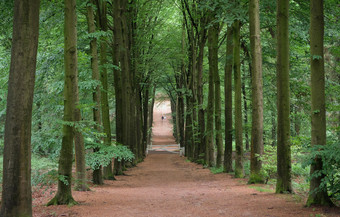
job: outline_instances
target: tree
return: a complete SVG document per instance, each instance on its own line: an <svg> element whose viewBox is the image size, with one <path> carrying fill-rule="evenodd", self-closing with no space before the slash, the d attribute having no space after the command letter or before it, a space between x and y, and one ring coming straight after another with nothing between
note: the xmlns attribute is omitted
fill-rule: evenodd
<svg viewBox="0 0 340 217"><path fill-rule="evenodd" d="M214 106L215 100L215 83L214 85L216 73L218 73L218 31L219 25L216 23L210 27L208 31L208 45L209 51L208 55L209 61L209 92L208 96L207 119L207 124L206 147L206 164L210 167L214 166L214 112L215 104Z"/></svg>
<svg viewBox="0 0 340 217"><path fill-rule="evenodd" d="M232 27L228 25L227 32L227 38L226 53L225 76L224 84L225 86L225 142L224 165L224 172L228 173L233 171L232 164L232 144L233 136L232 138L233 133L232 120L232 79L233 57L233 34Z"/></svg>
<svg viewBox="0 0 340 217"><path fill-rule="evenodd" d="M260 33L259 1L260 0L250 0L249 7L249 24L250 32L251 54L252 62L251 60L252 71L252 120L251 143L251 163L249 183L254 183L263 182L263 178L261 174L261 170L262 164L260 158L263 153L263 96L262 73L262 53Z"/></svg>
<svg viewBox="0 0 340 217"><path fill-rule="evenodd" d="M15 0L14 5L14 14L11 61L8 88L5 129L3 169L3 186L1 210L0 216L7 217L32 216L31 174L31 128L32 112L33 96L35 80L36 62L39 31L39 14L40 0Z"/></svg>
<svg viewBox="0 0 340 217"><path fill-rule="evenodd" d="M311 110L312 119L311 123L312 127L311 132L311 142L312 146L321 145L326 145L326 122L325 99L325 81L324 58L324 27L323 0L310 0L310 41L311 63ZM317 156L312 163L310 173L312 178L310 182L310 191L307 203L308 206L313 205L333 205L328 195L326 187L321 188L321 183L326 175L322 172L323 164L321 157ZM320 175L316 174L320 172L322 173Z"/></svg>
<svg viewBox="0 0 340 217"><path fill-rule="evenodd" d="M221 85L219 72L218 67L218 41L220 28L219 23L215 21L214 25L213 26L214 30L213 34L213 45L214 58L216 58L216 62L212 62L217 65L213 67L217 67L214 71L214 83L215 91L214 89L215 99L215 121L216 139L215 137L217 151L216 162L216 167L219 167L218 168L222 166L223 146L222 134L221 109Z"/></svg>
<svg viewBox="0 0 340 217"><path fill-rule="evenodd" d="M240 178L244 176L243 159L243 154L244 150L243 146L242 129L242 114L241 81L240 58L240 20L235 20L233 24L233 61L234 77L235 99L235 135L236 149L235 172L235 177Z"/></svg>
<svg viewBox="0 0 340 217"><path fill-rule="evenodd" d="M102 36L100 42L100 79L102 87L100 95L102 122L105 135L104 140L104 145L111 146L111 132L110 119L108 99L108 88L107 57L107 37ZM107 12L107 6L106 1L100 1L96 1L97 5L97 14L99 22L98 23L100 30L106 33L108 29ZM103 177L109 180L113 180L115 179L113 174L112 163L110 163L105 167L103 169Z"/></svg>
<svg viewBox="0 0 340 217"><path fill-rule="evenodd" d="M214 26L213 24L214 32L212 46L213 46L214 58L216 58L216 62L214 62L216 68L214 71L214 82L215 92L214 90L215 98L215 121L216 139L215 137L217 153L216 158L216 167L219 167L218 168L222 166L223 146L222 133L222 123L221 116L222 118L221 101L221 82L220 75L218 69L218 38L220 30L220 26L218 22L215 21Z"/></svg>
<svg viewBox="0 0 340 217"><path fill-rule="evenodd" d="M291 177L291 160L290 137L290 101L289 78L289 31L288 27L289 7L289 0L277 0L277 111L278 115L277 140L277 172L278 172L276 188L276 193L292 192Z"/></svg>
<svg viewBox="0 0 340 217"><path fill-rule="evenodd" d="M121 69L115 71L115 84L120 81L118 88L122 88L121 92L119 91L121 99L121 110L116 110L121 112L121 117L120 121L121 125L121 130L118 132L122 133L121 137L122 144L127 146L131 149L135 144L135 135L131 127L134 126L134 114L132 114L133 109L132 100L133 100L132 79L130 67L131 67L130 41L128 23L127 16L127 12L128 0L115 0L113 6L114 4L114 42L115 62ZM129 134L132 133L133 135Z"/></svg>
<svg viewBox="0 0 340 217"><path fill-rule="evenodd" d="M75 150L76 172L76 185L75 189L79 191L88 191L89 189L86 183L86 177L85 156L85 149L84 138L79 128L81 126L78 126L75 130L74 140L75 146ZM74 116L75 120L73 121L80 123L82 120L81 112L79 106L79 98L78 81L78 77L77 75L74 79L73 83L74 87L73 88L74 92L75 106Z"/></svg>
<svg viewBox="0 0 340 217"><path fill-rule="evenodd" d="M71 205L76 203L72 196L71 188L72 186L72 170L73 152L74 126L75 97L74 93L76 92L75 88L78 87L74 83L78 75L77 66L77 31L76 0L65 0L64 3L64 53L65 80L64 89L64 119L62 143L59 160L58 177L58 190L55 196L47 205L59 205L66 204Z"/></svg>
<svg viewBox="0 0 340 217"><path fill-rule="evenodd" d="M93 109L93 121L95 122L94 129L99 132L100 132L101 128L101 114L100 110L101 106L101 98L100 85L98 84L92 94L92 98L95 105ZM92 79L96 81L100 82L100 76L98 60L98 53L97 40L95 37L91 39L90 44L91 61ZM91 35L91 33L95 33L96 29L95 23L94 20L94 12L93 7L94 3L93 0L91 0L89 4L93 4L87 6L87 17L88 31ZM102 185L103 181L102 166L98 167L100 168L94 170L93 173L93 183L98 185ZM97 147L94 151L98 151ZM98 143L101 141L95 141Z"/></svg>

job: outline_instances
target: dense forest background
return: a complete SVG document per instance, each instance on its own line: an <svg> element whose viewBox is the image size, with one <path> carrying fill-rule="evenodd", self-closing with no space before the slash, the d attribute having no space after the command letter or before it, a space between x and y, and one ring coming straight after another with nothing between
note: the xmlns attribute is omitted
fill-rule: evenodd
<svg viewBox="0 0 340 217"><path fill-rule="evenodd" d="M261 74L256 78L253 48L251 44L250 27L255 19L249 19L251 1L220 0L216 1L194 0L141 0L133 1L115 0L77 1L75 15L78 80L75 110L79 110L78 120L66 120L64 111L65 91L64 33L65 7L64 2L40 0L39 36L32 119L31 149L32 153L32 185L55 179L67 186L68 175L57 173L57 163L60 155L64 127L68 126L81 135L87 167L95 171L93 181L100 185L103 179L112 179L123 172L124 168L134 166L145 158L145 151L151 140L153 106L158 92L167 95L171 101L175 137L185 150L185 155L190 160L224 172L234 172L237 177L249 177L250 182L263 182L276 185L281 176L277 169L281 154L279 135L283 124L278 117L284 106L289 110L288 118L289 150L284 162L288 161L290 184L276 188L278 193L293 192L309 192L311 178L322 177L320 184L313 191L326 192L335 204L340 198L340 43L340 6L337 0L323 1L324 33L322 55L311 55L310 1L301 0L284 1L289 5L289 43L280 44L288 49L288 105L278 98L281 78L278 74L279 31L277 9L279 3L271 0L261 0L259 4L259 21ZM0 155L4 150L5 122L11 55L14 5L13 1L1 1L0 63ZM311 116L321 111L312 109L311 96L311 61L324 60L326 133L327 139L325 144L312 144L312 133ZM263 119L254 123L254 109L259 107L256 96L263 96ZM315 173L310 174L310 167L318 157L324 165ZM252 150L252 139L261 134L258 150ZM254 92L254 79L263 86L260 92ZM112 158L116 159L113 170L107 171L111 164ZM251 132L258 128L262 131ZM80 189L88 188L83 185Z"/></svg>

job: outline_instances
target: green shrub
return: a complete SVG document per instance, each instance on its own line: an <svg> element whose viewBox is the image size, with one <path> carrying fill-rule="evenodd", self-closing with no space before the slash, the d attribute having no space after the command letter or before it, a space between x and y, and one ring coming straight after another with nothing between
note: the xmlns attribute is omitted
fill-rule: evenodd
<svg viewBox="0 0 340 217"><path fill-rule="evenodd" d="M39 156L33 155L32 158L31 163L32 167L31 178L33 187L34 186L40 185L41 187L46 186L48 186L55 183L58 179L58 174L57 167L58 169L57 163L56 161L51 159L52 158L44 158Z"/></svg>
<svg viewBox="0 0 340 217"><path fill-rule="evenodd" d="M86 147L87 150L90 150L90 152L86 154L86 163L92 170L97 169L101 166L105 166L109 165L113 158L117 159L119 161L123 160L131 162L134 158L134 154L125 146L118 144L113 144L109 146L101 143L97 143L93 142L94 143L87 144ZM96 151L91 151L93 150L98 150Z"/></svg>
<svg viewBox="0 0 340 217"><path fill-rule="evenodd" d="M223 173L223 168L224 170L223 166L218 168L216 167L211 167L210 170L213 174Z"/></svg>
<svg viewBox="0 0 340 217"><path fill-rule="evenodd" d="M265 180L266 185L267 184L269 180L275 178L277 175L277 154L276 147L268 145L264 146L264 153L260 158L260 159L262 162L262 166L261 173L262 173Z"/></svg>
<svg viewBox="0 0 340 217"><path fill-rule="evenodd" d="M334 199L340 200L340 148L340 143L335 136L331 135L328 139L328 142L326 146L316 145L310 148L310 153L308 156L306 163L308 165L312 164L314 159L318 156L322 158L323 164L323 169L320 171L315 171L310 178L314 177L318 177L322 175L325 175L320 186L317 190L327 190L330 196L336 198Z"/></svg>

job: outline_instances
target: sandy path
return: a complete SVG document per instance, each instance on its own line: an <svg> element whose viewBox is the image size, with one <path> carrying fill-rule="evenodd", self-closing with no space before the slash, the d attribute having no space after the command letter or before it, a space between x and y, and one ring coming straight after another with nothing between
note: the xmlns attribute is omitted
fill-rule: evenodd
<svg viewBox="0 0 340 217"><path fill-rule="evenodd" d="M279 217L283 216L310 217L323 212L319 209L308 209L292 201L288 203L287 198L269 193L258 192L243 184L245 180L239 179L233 179L230 175L224 174L213 175L201 166L186 161L183 157L167 152L151 152L144 162L126 172L127 176L119 176L116 181L106 181L104 186L91 187L92 192L73 192L73 196L81 204L73 207L59 206L44 207L40 205L34 207L35 216L69 216L92 217L159 217L186 217L193 216L208 217L223 216L230 217L234 216L245 217ZM169 116L165 121L161 121L160 109L156 109L153 142L155 146L174 142L169 125ZM335 214L333 209L333 214L328 212L327 216L340 216Z"/></svg>

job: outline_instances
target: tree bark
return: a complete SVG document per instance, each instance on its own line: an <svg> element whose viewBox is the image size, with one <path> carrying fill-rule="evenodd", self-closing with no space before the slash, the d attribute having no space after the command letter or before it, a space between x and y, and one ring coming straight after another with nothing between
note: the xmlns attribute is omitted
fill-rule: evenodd
<svg viewBox="0 0 340 217"><path fill-rule="evenodd" d="M100 108L101 102L100 89L100 85L97 85L95 89L92 94L93 102L95 103L95 107L93 109L93 118L94 124L95 122L94 128L97 132L101 132L101 113L100 115L101 106ZM98 60L98 56L97 39L94 37L90 42L91 63L92 77L93 80L100 82L100 76ZM93 33L97 30L96 29L94 21L94 11L91 5L87 5L87 17L88 29L89 33ZM93 171L93 183L97 185L102 185L103 183L102 171L102 167L100 166L101 167ZM93 0L91 0L90 4L94 4ZM98 152L98 149L93 150ZM99 143L101 141L95 141Z"/></svg>
<svg viewBox="0 0 340 217"><path fill-rule="evenodd" d="M38 43L39 27L39 12L40 0L14 0L14 14L13 29L11 61L9 77L5 127L3 169L3 184L1 209L0 216L7 217L32 216L31 174L31 130L32 110L34 86L35 82L36 60Z"/></svg>
<svg viewBox="0 0 340 217"><path fill-rule="evenodd" d="M240 58L240 21L236 20L233 24L233 38L234 50L233 54L234 58L234 66L233 64L234 72L234 76L235 98L235 136L236 148L235 171L235 177L238 178L244 177L243 159L243 155L244 149L243 151L242 120L242 112L241 81Z"/></svg>
<svg viewBox="0 0 340 217"><path fill-rule="evenodd" d="M228 27L227 32L226 58L225 73L225 78L224 82L225 88L225 142L224 165L224 172L228 173L233 171L232 164L232 144L233 136L232 138L233 133L232 118L232 79L233 57L233 32L232 27Z"/></svg>
<svg viewBox="0 0 340 217"><path fill-rule="evenodd" d="M245 70L243 74L242 87L242 95L243 99L244 117L244 122L245 130L244 128L245 144L245 150L248 151L249 151L250 147L249 146L249 141L248 124L248 104L247 100L246 83L246 73ZM250 64L249 65L250 67Z"/></svg>
<svg viewBox="0 0 340 217"><path fill-rule="evenodd" d="M218 67L218 52L219 46L218 48L219 28L219 24L215 23L213 26L214 29L212 42L213 56L217 60L214 59L213 64L215 64L214 69L214 90L215 98L214 96L215 104L214 106L215 110L215 127L216 137L215 139L217 152L216 159L216 167L219 167L218 168L222 166L223 146L222 134L221 109L221 96L220 77Z"/></svg>
<svg viewBox="0 0 340 217"><path fill-rule="evenodd" d="M206 164L210 167L214 166L215 162L214 155L214 123L215 93L214 80L216 73L218 73L218 55L217 51L218 47L218 30L214 24L208 29L208 49L209 71L209 88L208 99L207 116L207 120L206 145L206 154L205 158Z"/></svg>
<svg viewBox="0 0 340 217"><path fill-rule="evenodd" d="M71 190L72 186L72 169L73 151L74 127L70 123L74 122L75 100L74 92L76 92L74 83L78 73L77 70L77 33L76 0L64 0L65 9L64 38L64 56L65 74L64 97L64 121L63 130L62 145L60 153L58 173L59 177L58 184L58 190L55 197L46 205L76 204L75 200L73 199Z"/></svg>
<svg viewBox="0 0 340 217"><path fill-rule="evenodd" d="M121 132L121 144L122 144L128 147L134 152L132 149L135 141L135 135L130 133L134 133L131 127L133 127L134 115L132 113L134 105L130 103L133 100L132 79L130 68L130 39L127 16L127 8L128 0L115 0L113 4L114 10L114 43L116 59L116 65L120 67L119 72L119 76L121 79L121 120L120 122L121 124L120 128Z"/></svg>
<svg viewBox="0 0 340 217"><path fill-rule="evenodd" d="M153 118L154 109L155 99L156 86L153 86L153 88L151 98L152 99L151 102L149 106L150 106L149 111L150 109L149 116L148 121L149 121L148 123L149 129L152 129L148 131L148 134L147 145L150 145L151 144L152 134Z"/></svg>
<svg viewBox="0 0 340 217"><path fill-rule="evenodd" d="M205 139L205 112L203 106L204 97L203 90L204 86L203 79L203 70L204 50L205 46L207 37L207 31L204 22L201 22L201 28L202 28L200 36L198 57L197 66L197 92L198 114L198 139L199 143L197 149L198 155L198 159L202 159L201 155L205 153L205 148L206 144Z"/></svg>
<svg viewBox="0 0 340 217"><path fill-rule="evenodd" d="M149 112L150 112L149 107L150 92L151 86L149 82L150 81L147 81L144 87L143 102L143 145L144 155L145 157L145 153L147 146L147 140L149 128L148 122Z"/></svg>
<svg viewBox="0 0 340 217"><path fill-rule="evenodd" d="M251 143L251 159L250 174L249 183L261 183L265 180L261 174L262 163L260 159L263 153L263 95L262 72L262 53L260 33L259 0L250 0L249 8L250 32L251 54L252 62L251 60L252 71L251 69L252 79L252 120Z"/></svg>
<svg viewBox="0 0 340 217"><path fill-rule="evenodd" d="M310 29L311 75L311 103L312 101L311 109L312 109L311 113L312 117L311 122L312 127L311 134L311 145L326 145L326 120L325 97L325 81L324 58L324 47L323 43L324 39L324 23L323 4L323 0L310 0ZM312 177L310 184L310 191L307 203L308 206L315 205L333 205L333 204L328 195L326 187L319 189L325 175L322 171L320 175L315 177L315 173L323 170L323 163L321 157L317 156L312 163L310 172Z"/></svg>
<svg viewBox="0 0 340 217"><path fill-rule="evenodd" d="M101 99L101 108L102 122L105 136L104 139L104 144L110 147L112 138L111 137L110 114L109 114L108 91L108 85L107 62L107 41L106 43L107 37L102 35L100 42L100 80L102 85L101 94L100 93ZM107 32L108 28L107 13L107 6L105 0L100 0L102 1L97 1L97 14L99 22L99 26L101 31ZM109 165L103 168L103 178L109 180L115 180L113 172L112 163L109 164Z"/></svg>
<svg viewBox="0 0 340 217"><path fill-rule="evenodd" d="M278 174L276 188L276 193L288 193L292 192L291 177L291 160L290 137L290 101L289 78L289 35L288 22L289 0L278 0L277 3L277 93L277 110L278 116L277 123L278 121L277 134L277 170Z"/></svg>
<svg viewBox="0 0 340 217"><path fill-rule="evenodd" d="M86 179L85 154L85 149L84 138L80 130L79 130L75 128L75 134L74 138L75 148L75 152L76 174L76 183L75 189L78 191L88 191L89 189L86 183ZM79 106L79 98L78 81L78 77L75 77L73 83L74 87L75 109L74 113L75 117L75 123L78 122L78 123L82 120L81 113L81 112L78 106Z"/></svg>
<svg viewBox="0 0 340 217"><path fill-rule="evenodd" d="M178 112L177 116L179 117L179 122L178 120L180 139L179 138L180 146L181 148L185 147L185 113L184 94L184 90L185 72L186 74L185 65L185 57L184 59L185 51L185 25L183 22L182 29L182 44L181 42L182 48L182 54L183 56L181 66L181 70L180 74L176 76L176 82L178 93Z"/></svg>

